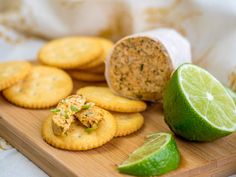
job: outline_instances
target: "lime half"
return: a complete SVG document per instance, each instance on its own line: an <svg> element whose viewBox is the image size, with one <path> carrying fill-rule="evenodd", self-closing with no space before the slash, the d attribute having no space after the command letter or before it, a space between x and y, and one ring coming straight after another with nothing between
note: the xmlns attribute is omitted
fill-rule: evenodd
<svg viewBox="0 0 236 177"><path fill-rule="evenodd" d="M236 107L234 102L228 92L220 82L209 73L200 67L190 64L184 64L176 70L168 84L164 93L164 113L166 122L175 133L189 140L202 141L211 141L229 134L236 130Z"/></svg>
<svg viewBox="0 0 236 177"><path fill-rule="evenodd" d="M155 133L148 136L147 137L147 141L139 148L132 153L127 160L122 163L118 168L119 172L137 176L151 176L160 175L168 172L177 168L179 164L180 158L179 152L175 143L174 139L171 134L165 133Z"/></svg>

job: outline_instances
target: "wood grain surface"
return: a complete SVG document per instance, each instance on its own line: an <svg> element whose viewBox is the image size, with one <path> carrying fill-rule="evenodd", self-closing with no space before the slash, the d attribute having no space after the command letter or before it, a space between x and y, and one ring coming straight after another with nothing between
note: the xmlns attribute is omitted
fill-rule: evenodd
<svg viewBox="0 0 236 177"><path fill-rule="evenodd" d="M17 107L9 103L0 95L0 135L12 144L16 148L30 159L50 176L61 177L71 177L75 176L84 177L101 177L126 176L117 172L116 165L119 164L127 158L129 154L143 143L145 135L154 132L170 132L170 131L163 119L162 105L149 105L147 111L143 112L145 119L145 124L143 128L137 132L131 135L125 137L115 138L101 147L87 151L68 151L56 149L45 143L41 137L41 126L42 122L49 114L49 110L33 110ZM210 143L203 143L189 142L177 137L176 138L177 144L181 153L181 163L178 169L163 176L173 177L198 176L196 177L211 176L225 176L236 173L236 132L226 137ZM76 82L76 89L87 84L84 83L80 83Z"/></svg>

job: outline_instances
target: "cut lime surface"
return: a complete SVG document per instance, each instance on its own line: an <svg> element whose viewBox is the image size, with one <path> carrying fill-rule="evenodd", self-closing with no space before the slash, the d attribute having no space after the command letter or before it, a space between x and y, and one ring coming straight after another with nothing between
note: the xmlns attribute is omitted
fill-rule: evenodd
<svg viewBox="0 0 236 177"><path fill-rule="evenodd" d="M131 154L130 154L129 158L120 165L119 165L118 169L120 172L132 175L139 176L151 176L160 175L168 172L177 168L179 164L180 158L179 152L175 143L174 139L171 134L165 133L153 133L155 134L148 135L145 143Z"/></svg>
<svg viewBox="0 0 236 177"><path fill-rule="evenodd" d="M190 64L184 64L177 69L173 75L166 88L164 95L164 113L166 122L175 133L189 140L204 141L211 141L229 134L236 130L236 107L234 102L228 92L220 82L209 73L200 67Z"/></svg>

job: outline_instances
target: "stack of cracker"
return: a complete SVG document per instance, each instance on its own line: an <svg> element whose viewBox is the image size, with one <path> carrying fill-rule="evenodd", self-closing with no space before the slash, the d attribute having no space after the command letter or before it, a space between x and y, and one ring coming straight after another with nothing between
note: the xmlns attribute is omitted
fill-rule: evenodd
<svg viewBox="0 0 236 177"><path fill-rule="evenodd" d="M107 39L94 37L67 37L53 40L48 43L41 49L39 53L38 58L40 62L46 65L57 67L66 70L74 79L82 81L93 81L91 82L105 81L104 73L105 67L104 61L107 55L111 49L113 45L113 43Z"/></svg>
<svg viewBox="0 0 236 177"><path fill-rule="evenodd" d="M145 110L147 106L145 102L137 100L133 100L123 97L116 95L107 87L95 87L89 86L91 87L86 87L80 88L77 92L78 95L82 95L83 96L89 101L94 103L98 106L108 111L113 115L117 122L117 130L115 136L115 137L128 135L138 130L143 126L144 120L143 116L138 112L141 112Z"/></svg>
<svg viewBox="0 0 236 177"><path fill-rule="evenodd" d="M71 77L65 72L57 68L45 66L33 65L31 63L24 61L12 61L10 62L4 62L0 63L0 91L2 91L4 97L10 102L18 106L37 109L46 108L56 105L61 99L67 97L72 91L73 87L73 83Z"/></svg>

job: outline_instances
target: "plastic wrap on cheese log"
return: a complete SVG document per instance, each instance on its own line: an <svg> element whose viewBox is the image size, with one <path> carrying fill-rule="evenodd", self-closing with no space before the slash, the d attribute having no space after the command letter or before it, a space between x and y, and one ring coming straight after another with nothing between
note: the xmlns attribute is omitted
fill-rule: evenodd
<svg viewBox="0 0 236 177"><path fill-rule="evenodd" d="M156 102L162 99L164 89L173 71L180 65L184 63L191 63L191 54L189 42L177 32L171 29L164 28L156 30L140 33L125 37L116 43L106 60L106 69L105 74L109 87L117 94L129 98Z"/></svg>

